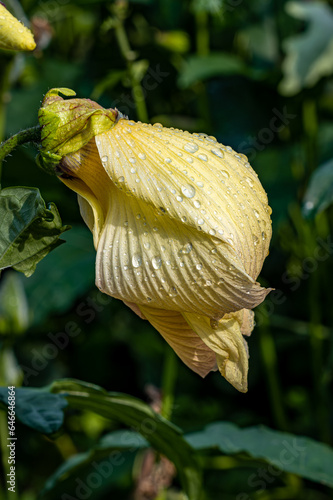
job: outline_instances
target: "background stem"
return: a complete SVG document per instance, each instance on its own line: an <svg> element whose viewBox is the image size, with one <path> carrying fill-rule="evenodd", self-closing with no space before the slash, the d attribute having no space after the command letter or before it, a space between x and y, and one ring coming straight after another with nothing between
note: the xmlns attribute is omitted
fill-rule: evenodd
<svg viewBox="0 0 333 500"><path fill-rule="evenodd" d="M162 388L162 406L161 413L163 417L169 420L171 419L172 412L174 401L174 393L175 385L177 377L177 358L173 350L167 345L166 351L164 367L163 375Z"/></svg>

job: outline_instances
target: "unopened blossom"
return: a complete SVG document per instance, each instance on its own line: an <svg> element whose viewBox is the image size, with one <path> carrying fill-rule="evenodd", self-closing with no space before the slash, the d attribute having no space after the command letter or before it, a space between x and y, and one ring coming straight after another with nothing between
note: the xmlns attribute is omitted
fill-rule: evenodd
<svg viewBox="0 0 333 500"><path fill-rule="evenodd" d="M0 3L0 49L20 51L30 51L35 49L36 45L31 31L18 20Z"/></svg>
<svg viewBox="0 0 333 500"><path fill-rule="evenodd" d="M217 142L215 138L202 134L194 134L156 124L152 125L129 120L116 110L106 110L86 99L63 99L57 94L74 95L66 89L53 89L46 96L39 114L42 131L42 145L39 163L49 170L55 170L65 184L77 193L82 217L92 232L97 253L96 264L96 284L101 291L121 300L141 317L148 320L162 335L186 365L202 376L217 368L234 387L243 392L247 391L248 351L244 335L250 335L254 325L252 309L263 301L269 290L262 288L256 281L268 251L271 234L270 213L266 193L246 157Z"/></svg>

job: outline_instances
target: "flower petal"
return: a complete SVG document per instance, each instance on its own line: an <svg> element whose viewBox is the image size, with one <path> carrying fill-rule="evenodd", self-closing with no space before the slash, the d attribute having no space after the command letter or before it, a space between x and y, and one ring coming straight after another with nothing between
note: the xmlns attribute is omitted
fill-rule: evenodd
<svg viewBox="0 0 333 500"><path fill-rule="evenodd" d="M240 324L235 317L220 320L218 324L212 327L207 317L192 314L184 313L182 314L194 332L196 332L207 346L215 352L218 366L221 373L226 379L230 383L241 392L247 392L248 354L247 345L241 333Z"/></svg>
<svg viewBox="0 0 333 500"><path fill-rule="evenodd" d="M255 279L259 274L264 259L267 255L271 234L270 209L267 203L267 197L255 173L243 155L238 155L230 148L217 143L215 139L201 134L192 134L178 130L165 128L158 124L154 126L120 119L112 129L96 137L96 143L106 171L115 184L126 192L145 202L153 209L167 212L168 216L187 226L201 231L210 237L217 247L221 244L230 246L229 253L234 255L234 260L241 262L245 272Z"/></svg>
<svg viewBox="0 0 333 500"><path fill-rule="evenodd" d="M31 31L26 27L17 19L0 3L0 49L20 51L30 51L35 49L36 45Z"/></svg>
<svg viewBox="0 0 333 500"><path fill-rule="evenodd" d="M201 376L204 377L211 371L217 369L215 354L200 338L189 326L181 314L176 311L166 311L157 309L147 306L140 305L140 309L146 318L155 327L186 365Z"/></svg>

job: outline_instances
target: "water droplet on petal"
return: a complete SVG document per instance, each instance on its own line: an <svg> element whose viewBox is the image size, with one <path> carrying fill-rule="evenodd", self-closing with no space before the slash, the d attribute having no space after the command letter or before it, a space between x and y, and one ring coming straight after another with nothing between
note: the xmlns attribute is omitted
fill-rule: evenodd
<svg viewBox="0 0 333 500"><path fill-rule="evenodd" d="M253 235L253 239L254 245L255 247L258 243L258 237L255 235Z"/></svg>
<svg viewBox="0 0 333 500"><path fill-rule="evenodd" d="M181 190L184 196L188 198L193 198L196 192L195 188L192 185L188 184L184 186L182 186Z"/></svg>
<svg viewBox="0 0 333 500"><path fill-rule="evenodd" d="M140 159L145 160L146 158L146 154L143 153L139 153L138 156Z"/></svg>
<svg viewBox="0 0 333 500"><path fill-rule="evenodd" d="M196 267L197 270L201 270L203 266L201 265L203 264L197 264Z"/></svg>
<svg viewBox="0 0 333 500"><path fill-rule="evenodd" d="M191 243L186 243L188 244L185 244L183 248L179 251L179 254L189 254L191 251L193 247Z"/></svg>
<svg viewBox="0 0 333 500"><path fill-rule="evenodd" d="M199 148L197 144L195 143L186 143L184 146L184 150L190 153L195 153Z"/></svg>
<svg viewBox="0 0 333 500"><path fill-rule="evenodd" d="M149 242L145 242L144 244L144 248L148 250L150 249L150 243Z"/></svg>
<svg viewBox="0 0 333 500"><path fill-rule="evenodd" d="M253 211L257 219L259 219L260 215L258 211L255 209L253 209Z"/></svg>
<svg viewBox="0 0 333 500"><path fill-rule="evenodd" d="M210 229L209 232L210 235L214 236L216 234L216 230L212 229Z"/></svg>
<svg viewBox="0 0 333 500"><path fill-rule="evenodd" d="M227 178L231 177L230 176L228 172L224 170L222 170L220 171L223 176Z"/></svg>
<svg viewBox="0 0 333 500"><path fill-rule="evenodd" d="M154 256L156 257L153 257L152 261L152 265L155 270L156 268L156 270L160 268L162 264L162 261L160 257L158 256Z"/></svg>
<svg viewBox="0 0 333 500"><path fill-rule="evenodd" d="M181 216L181 220L184 224L187 220L187 219L184 215L182 218Z"/></svg>
<svg viewBox="0 0 333 500"><path fill-rule="evenodd" d="M222 150L217 148L213 148L212 150L211 148L211 152L215 155L221 158L225 157L224 156L224 154Z"/></svg>
<svg viewBox="0 0 333 500"><path fill-rule="evenodd" d="M207 161L208 159L207 155L205 154L200 154L199 153L198 158L203 161Z"/></svg>
<svg viewBox="0 0 333 500"><path fill-rule="evenodd" d="M177 201L182 202L183 200L184 199L180 196L178 196L176 197Z"/></svg>
<svg viewBox="0 0 333 500"><path fill-rule="evenodd" d="M200 208L201 204L199 200L195 200L194 202L194 206L197 208Z"/></svg>
<svg viewBox="0 0 333 500"><path fill-rule="evenodd" d="M123 176L121 176L118 178L118 182L123 183L125 180Z"/></svg>
<svg viewBox="0 0 333 500"><path fill-rule="evenodd" d="M214 319L210 319L210 324L211 328L215 330L216 329L218 329L219 323L218 321Z"/></svg>
<svg viewBox="0 0 333 500"><path fill-rule="evenodd" d="M136 159L134 157L130 157L129 160L129 162L133 164L136 163Z"/></svg>
<svg viewBox="0 0 333 500"><path fill-rule="evenodd" d="M203 225L205 221L203 220L205 219L199 218L198 220L198 224L201 225Z"/></svg>
<svg viewBox="0 0 333 500"><path fill-rule="evenodd" d="M102 162L107 162L108 160L108 156L106 155L101 158Z"/></svg>
<svg viewBox="0 0 333 500"><path fill-rule="evenodd" d="M142 258L140 254L134 254L132 258L132 264L134 268L137 268L141 266L142 264Z"/></svg>

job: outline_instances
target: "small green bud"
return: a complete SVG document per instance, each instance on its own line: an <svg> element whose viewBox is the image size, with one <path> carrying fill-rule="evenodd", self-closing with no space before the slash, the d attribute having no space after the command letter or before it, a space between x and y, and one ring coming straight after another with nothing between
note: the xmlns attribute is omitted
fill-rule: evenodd
<svg viewBox="0 0 333 500"><path fill-rule="evenodd" d="M95 136L111 129L115 124L119 114L117 110L113 109L106 109L89 99L76 99L78 98L64 100L59 94L66 96L76 96L73 90L65 88L56 88L50 90L45 96L38 114L39 122L42 128L41 135L41 144L40 153L37 158L37 162L40 167L50 173L56 174L56 167L64 156L74 153L83 147Z"/></svg>

